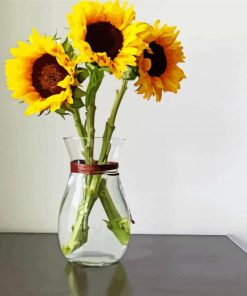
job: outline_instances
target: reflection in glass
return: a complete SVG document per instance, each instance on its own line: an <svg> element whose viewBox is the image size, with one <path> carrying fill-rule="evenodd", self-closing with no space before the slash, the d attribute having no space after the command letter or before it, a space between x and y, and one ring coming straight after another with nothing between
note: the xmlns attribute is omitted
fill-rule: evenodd
<svg viewBox="0 0 247 296"><path fill-rule="evenodd" d="M79 265L73 264L68 262L66 265L65 270L68 280L68 284L71 291L71 296L93 296L97 295L102 296L126 296L133 295L130 288L128 280L127 274L123 265L119 263L109 266L103 268L87 267L82 267Z"/></svg>

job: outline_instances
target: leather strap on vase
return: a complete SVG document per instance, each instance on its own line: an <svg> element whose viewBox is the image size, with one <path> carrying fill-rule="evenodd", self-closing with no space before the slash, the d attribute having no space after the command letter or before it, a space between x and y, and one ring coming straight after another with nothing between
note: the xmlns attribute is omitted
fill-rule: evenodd
<svg viewBox="0 0 247 296"><path fill-rule="evenodd" d="M107 172L109 172L109 175L113 175L108 171L114 170L117 170L119 166L117 162L109 162L106 164L99 165L97 164L89 164L91 165L85 164L86 163L82 160L74 160L73 162L72 160L70 164L71 168L71 173L79 173L89 175L99 174L103 174ZM119 173L114 173L112 174L116 175Z"/></svg>

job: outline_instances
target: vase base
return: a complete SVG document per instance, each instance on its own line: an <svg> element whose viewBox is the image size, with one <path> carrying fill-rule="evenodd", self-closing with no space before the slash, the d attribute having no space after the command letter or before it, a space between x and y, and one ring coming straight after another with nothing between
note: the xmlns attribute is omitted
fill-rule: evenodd
<svg viewBox="0 0 247 296"><path fill-rule="evenodd" d="M66 256L66 258L69 262L78 264L83 266L98 267L108 266L113 264L120 260L117 258L109 254L102 253L96 252L82 252L84 253L80 255L78 254L74 254L70 256Z"/></svg>

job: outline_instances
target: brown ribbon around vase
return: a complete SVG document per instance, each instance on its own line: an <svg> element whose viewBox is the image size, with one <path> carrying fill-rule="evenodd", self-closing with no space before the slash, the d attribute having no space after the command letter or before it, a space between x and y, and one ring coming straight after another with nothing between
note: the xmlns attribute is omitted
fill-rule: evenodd
<svg viewBox="0 0 247 296"><path fill-rule="evenodd" d="M79 173L89 175L99 174L103 174L112 170L114 170L118 169L119 166L117 162L109 162L106 164L84 164L86 163L82 160L74 160L73 162L72 160L70 164L71 168L71 173ZM118 175L118 173L114 172L116 173L108 173L111 175Z"/></svg>

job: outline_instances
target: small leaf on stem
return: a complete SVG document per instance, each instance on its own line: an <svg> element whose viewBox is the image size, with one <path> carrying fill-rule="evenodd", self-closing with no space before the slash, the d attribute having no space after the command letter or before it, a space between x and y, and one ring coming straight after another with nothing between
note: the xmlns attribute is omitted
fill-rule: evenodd
<svg viewBox="0 0 247 296"><path fill-rule="evenodd" d="M135 80L138 75L138 71L137 67L134 67L128 66L126 71L125 71L123 75L123 79L128 80Z"/></svg>
<svg viewBox="0 0 247 296"><path fill-rule="evenodd" d="M71 104L71 107L77 109L83 108L84 104L81 98L86 95L86 93L78 87L74 87L73 90L73 104Z"/></svg>
<svg viewBox="0 0 247 296"><path fill-rule="evenodd" d="M84 82L87 78L89 75L89 73L87 69L82 68L78 68L78 70L77 79L80 84Z"/></svg>
<svg viewBox="0 0 247 296"><path fill-rule="evenodd" d="M75 51L74 53L74 49L73 47L67 37L64 42L62 44L63 47L65 52L70 58L70 59L74 59L76 56Z"/></svg>

